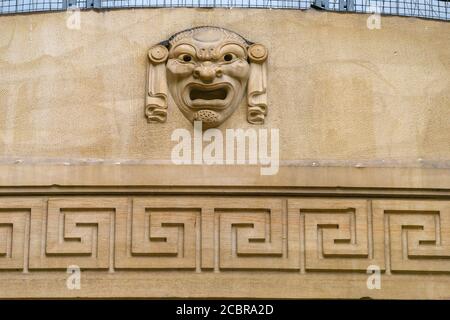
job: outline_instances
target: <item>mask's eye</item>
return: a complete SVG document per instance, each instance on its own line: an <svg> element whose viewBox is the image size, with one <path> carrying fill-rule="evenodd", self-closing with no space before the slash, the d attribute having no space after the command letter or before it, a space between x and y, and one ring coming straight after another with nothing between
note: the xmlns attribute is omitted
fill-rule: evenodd
<svg viewBox="0 0 450 320"><path fill-rule="evenodd" d="M226 62L230 62L236 59L238 57L235 54L231 53L227 53L223 55L222 60Z"/></svg>
<svg viewBox="0 0 450 320"><path fill-rule="evenodd" d="M189 62L193 61L193 57L189 54L183 54L179 55L178 59L184 62Z"/></svg>

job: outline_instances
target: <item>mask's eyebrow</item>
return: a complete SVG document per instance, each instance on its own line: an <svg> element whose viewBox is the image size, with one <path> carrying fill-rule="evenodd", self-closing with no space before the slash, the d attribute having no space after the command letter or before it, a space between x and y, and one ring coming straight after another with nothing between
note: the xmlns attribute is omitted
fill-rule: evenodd
<svg viewBox="0 0 450 320"><path fill-rule="evenodd" d="M233 53L240 57L245 58L246 58L247 54L247 51L241 46L237 44L232 43L229 43L225 44L219 48L218 49L219 55L222 55L228 53Z"/></svg>
<svg viewBox="0 0 450 320"><path fill-rule="evenodd" d="M196 48L189 44L180 44L178 45L169 51L170 52L170 56L175 57L179 55L179 54L186 53L192 55L194 58L197 54Z"/></svg>

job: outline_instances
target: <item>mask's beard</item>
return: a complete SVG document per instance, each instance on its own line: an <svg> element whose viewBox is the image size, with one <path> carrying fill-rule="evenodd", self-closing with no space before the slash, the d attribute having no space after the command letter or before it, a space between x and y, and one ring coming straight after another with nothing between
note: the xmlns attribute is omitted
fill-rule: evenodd
<svg viewBox="0 0 450 320"><path fill-rule="evenodd" d="M205 127L215 126L219 121L219 113L216 112L211 110L200 110L194 114L194 121L201 121L207 126Z"/></svg>

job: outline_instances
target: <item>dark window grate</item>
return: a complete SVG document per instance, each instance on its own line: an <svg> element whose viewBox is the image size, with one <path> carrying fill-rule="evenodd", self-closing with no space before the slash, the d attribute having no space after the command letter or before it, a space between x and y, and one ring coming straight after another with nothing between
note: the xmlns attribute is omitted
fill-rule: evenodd
<svg viewBox="0 0 450 320"><path fill-rule="evenodd" d="M28 12L51 11L65 10L69 8L91 9L132 8L138 8L185 7L207 8L211 7L234 8L258 8L281 9L308 9L312 7L332 11L347 12L370 13L377 13L389 15L409 16L443 20L450 20L450 1L442 0L0 0L0 14L26 13Z"/></svg>

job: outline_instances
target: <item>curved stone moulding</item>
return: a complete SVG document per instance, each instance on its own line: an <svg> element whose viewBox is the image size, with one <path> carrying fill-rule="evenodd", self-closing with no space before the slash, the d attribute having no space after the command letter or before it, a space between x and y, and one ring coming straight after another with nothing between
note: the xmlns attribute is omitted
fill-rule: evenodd
<svg viewBox="0 0 450 320"><path fill-rule="evenodd" d="M250 76L248 84L247 95L248 108L247 117L248 122L254 124L264 124L265 118L267 114L267 61L268 53L266 48L259 44L253 44L249 49L249 58L251 62L250 72Z"/></svg>
<svg viewBox="0 0 450 320"><path fill-rule="evenodd" d="M146 104L145 112L148 122L157 122L161 123L166 121L167 117L167 83L165 69L165 64L168 54L168 50L164 46L158 45L151 48L148 53L149 60L148 73Z"/></svg>

